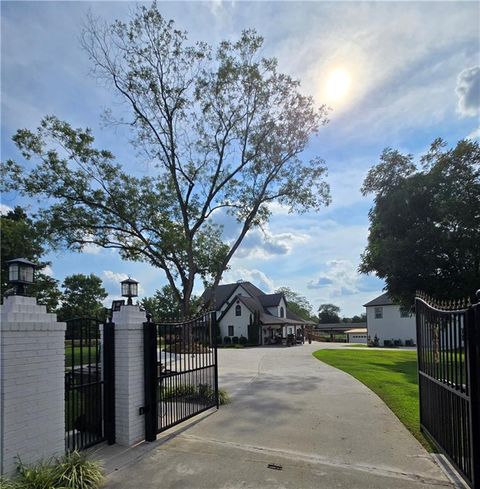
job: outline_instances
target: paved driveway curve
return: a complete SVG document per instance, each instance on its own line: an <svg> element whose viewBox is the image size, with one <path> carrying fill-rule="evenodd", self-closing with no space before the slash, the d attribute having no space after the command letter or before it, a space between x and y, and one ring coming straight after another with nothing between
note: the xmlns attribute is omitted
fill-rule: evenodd
<svg viewBox="0 0 480 489"><path fill-rule="evenodd" d="M124 452L118 447L105 452L107 468L110 472L108 489L147 488L181 489L238 489L295 488L299 489L344 488L421 488L452 487L443 473L430 456L377 396L350 376L315 359L311 353L322 346L317 343L289 348L260 348L219 350L220 384L230 392L233 402L216 412L197 419L187 425L159 436L157 441Z"/></svg>

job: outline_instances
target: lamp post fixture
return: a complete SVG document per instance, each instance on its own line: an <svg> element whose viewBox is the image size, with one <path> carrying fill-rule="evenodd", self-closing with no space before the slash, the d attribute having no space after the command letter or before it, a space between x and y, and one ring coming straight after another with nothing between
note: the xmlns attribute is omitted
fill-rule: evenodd
<svg viewBox="0 0 480 489"><path fill-rule="evenodd" d="M26 295L26 287L29 285L34 283L34 271L37 266L36 264L24 258L17 258L8 261L9 283L13 285L15 290L15 295Z"/></svg>
<svg viewBox="0 0 480 489"><path fill-rule="evenodd" d="M129 277L128 279L122 281L121 284L121 293L122 297L127 297L127 305L132 305L132 297L137 297L138 295L138 282L134 280Z"/></svg>

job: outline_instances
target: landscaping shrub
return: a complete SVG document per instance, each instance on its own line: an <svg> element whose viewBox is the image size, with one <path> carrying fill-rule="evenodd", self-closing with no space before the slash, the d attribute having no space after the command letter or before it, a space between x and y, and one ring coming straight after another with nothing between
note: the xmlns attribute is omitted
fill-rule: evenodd
<svg viewBox="0 0 480 489"><path fill-rule="evenodd" d="M246 345L247 343L247 338L242 335L239 339L239 344L242 345Z"/></svg>
<svg viewBox="0 0 480 489"><path fill-rule="evenodd" d="M384 340L384 347L392 347L393 345L392 341L390 340Z"/></svg>
<svg viewBox="0 0 480 489"><path fill-rule="evenodd" d="M187 399L194 398L197 394L195 386L190 384L181 384L177 386L164 387L162 391L162 395L163 399L168 400L174 398L178 398L182 397Z"/></svg>
<svg viewBox="0 0 480 489"><path fill-rule="evenodd" d="M403 346L403 343L401 339L396 339L398 340L394 340L394 346L400 347L398 346Z"/></svg>
<svg viewBox="0 0 480 489"><path fill-rule="evenodd" d="M224 339L224 344L226 345L230 345L231 343L231 337L227 336L225 336Z"/></svg>
<svg viewBox="0 0 480 489"><path fill-rule="evenodd" d="M29 465L24 465L19 459L18 466L18 486L22 489L61 489L56 483L52 460L48 461L41 461L35 464Z"/></svg>
<svg viewBox="0 0 480 489"><path fill-rule="evenodd" d="M234 336L233 338L232 336L232 344L237 344L239 343L239 339L238 336Z"/></svg>
<svg viewBox="0 0 480 489"><path fill-rule="evenodd" d="M219 400L219 404L222 405L229 404L231 401L230 397L226 390L223 388L219 388L218 392Z"/></svg>
<svg viewBox="0 0 480 489"><path fill-rule="evenodd" d="M52 468L57 486L67 489L97 489L102 483L104 478L100 464L96 461L88 460L86 454L82 452L75 451L66 454L62 459L57 461L57 465Z"/></svg>
<svg viewBox="0 0 480 489"><path fill-rule="evenodd" d="M88 460L86 454L75 451L65 455L61 458L44 461L29 465L23 464L19 458L18 465L18 477L12 480L4 478L0 479L0 489L98 489L103 482L104 478L100 464L95 461Z"/></svg>
<svg viewBox="0 0 480 489"><path fill-rule="evenodd" d="M410 339L405 341L405 346L409 346L411 347L415 346L415 343L413 339Z"/></svg>
<svg viewBox="0 0 480 489"><path fill-rule="evenodd" d="M3 477L0 477L0 489L24 489L24 486L17 481L10 480Z"/></svg>
<svg viewBox="0 0 480 489"><path fill-rule="evenodd" d="M215 338L216 345L221 345L222 343L222 338L223 337L219 336Z"/></svg>

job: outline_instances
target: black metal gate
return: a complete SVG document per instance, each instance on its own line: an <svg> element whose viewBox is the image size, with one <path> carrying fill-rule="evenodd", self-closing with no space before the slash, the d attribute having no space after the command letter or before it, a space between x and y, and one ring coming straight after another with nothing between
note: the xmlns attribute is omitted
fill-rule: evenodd
<svg viewBox="0 0 480 489"><path fill-rule="evenodd" d="M112 322L105 323L95 318L76 318L67 321L65 349L65 442L67 451L85 449L97 443L107 440L110 445L115 442L114 383L114 326Z"/></svg>
<svg viewBox="0 0 480 489"><path fill-rule="evenodd" d="M427 434L463 476L469 485L476 489L480 488L480 304L470 305L457 303L451 308L445 303L438 304L419 293L416 299L416 310L421 430Z"/></svg>
<svg viewBox="0 0 480 489"><path fill-rule="evenodd" d="M145 382L145 419L146 441L154 441L158 433L213 407L218 407L218 384L217 351L215 339L216 313L212 312L196 318L182 322L155 323L150 320L144 324Z"/></svg>

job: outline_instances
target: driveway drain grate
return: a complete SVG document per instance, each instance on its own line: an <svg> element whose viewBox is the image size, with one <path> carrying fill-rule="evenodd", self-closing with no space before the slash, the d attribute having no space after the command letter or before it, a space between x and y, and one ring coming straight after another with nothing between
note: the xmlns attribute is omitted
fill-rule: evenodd
<svg viewBox="0 0 480 489"><path fill-rule="evenodd" d="M281 470L284 468L280 465L274 464L269 464L266 466L270 469L275 470Z"/></svg>

